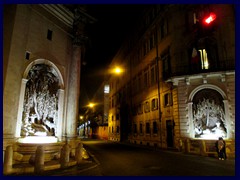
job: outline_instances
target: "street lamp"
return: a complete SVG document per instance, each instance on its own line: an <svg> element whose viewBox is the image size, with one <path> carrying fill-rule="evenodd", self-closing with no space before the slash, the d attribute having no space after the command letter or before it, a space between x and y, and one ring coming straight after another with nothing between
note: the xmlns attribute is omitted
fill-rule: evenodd
<svg viewBox="0 0 240 180"><path fill-rule="evenodd" d="M83 136L84 134L85 125L84 120L84 116L80 115L79 116L79 124L77 130L78 128L78 132L79 136L81 136L82 128L83 130ZM83 125L83 126L82 127L82 125Z"/></svg>
<svg viewBox="0 0 240 180"><path fill-rule="evenodd" d="M89 103L89 105L87 105L91 108L92 108L96 105L93 103Z"/></svg>
<svg viewBox="0 0 240 180"><path fill-rule="evenodd" d="M114 67L111 71L112 74L114 74L118 75L123 73L124 71L124 69L118 66Z"/></svg>
<svg viewBox="0 0 240 180"><path fill-rule="evenodd" d="M94 121L94 108L96 104L91 102L88 104L89 109L88 112L89 116L88 117L90 121L90 122L91 123L86 126L90 128L90 135L92 137L93 137L93 133L94 131L93 127ZM90 127L89 126L90 124Z"/></svg>
<svg viewBox="0 0 240 180"><path fill-rule="evenodd" d="M115 73L118 74L120 74L122 71L122 69L118 67L115 68Z"/></svg>

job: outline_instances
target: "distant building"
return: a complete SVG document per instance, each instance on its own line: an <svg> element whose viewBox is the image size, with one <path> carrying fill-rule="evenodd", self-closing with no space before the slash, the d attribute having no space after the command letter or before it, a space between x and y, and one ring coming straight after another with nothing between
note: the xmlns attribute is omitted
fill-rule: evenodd
<svg viewBox="0 0 240 180"><path fill-rule="evenodd" d="M167 149L176 149L190 153L209 156L216 155L214 143L219 136L225 137L227 147L227 153L229 157L234 157L235 149L235 9L234 5L228 4L180 5L171 5L163 4L153 6L145 11L134 31L129 35L112 61L111 66L120 65L126 70L119 76L112 75L109 79L110 89L109 100L110 104L108 121L109 131L109 140L118 141L128 141L132 143Z"/></svg>
<svg viewBox="0 0 240 180"><path fill-rule="evenodd" d="M89 129L88 137L102 139L108 139L108 122L109 102L109 85L107 81L104 81L99 87L91 100L91 101L94 105L92 108L88 107L84 114L85 118L85 121L89 121L88 127L87 128ZM86 128L86 126L81 126L82 129Z"/></svg>

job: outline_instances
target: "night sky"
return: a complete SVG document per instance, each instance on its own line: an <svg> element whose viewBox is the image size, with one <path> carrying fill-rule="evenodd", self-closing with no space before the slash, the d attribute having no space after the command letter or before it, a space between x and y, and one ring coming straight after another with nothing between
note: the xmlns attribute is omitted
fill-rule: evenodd
<svg viewBox="0 0 240 180"><path fill-rule="evenodd" d="M98 20L93 24L88 26L88 35L90 42L87 47L85 58L86 65L82 65L81 74L82 75L81 80L80 103L80 106L84 106L84 105L89 103L94 94L104 80L104 72L106 72L109 64L116 53L118 49L121 45L123 38L128 34L134 23L139 17L140 12L142 12L142 8L147 5L134 4L136 5L126 5L122 4L117 5L101 4L97 5L95 4L93 5L87 5L87 13Z"/></svg>

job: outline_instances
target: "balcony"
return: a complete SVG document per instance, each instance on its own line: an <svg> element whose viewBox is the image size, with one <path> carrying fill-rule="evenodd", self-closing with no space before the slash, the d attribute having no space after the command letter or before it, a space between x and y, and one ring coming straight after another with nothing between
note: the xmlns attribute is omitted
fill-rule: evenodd
<svg viewBox="0 0 240 180"><path fill-rule="evenodd" d="M200 66L194 67L190 64L187 66L177 66L174 70L172 69L169 71L163 71L163 80L166 80L173 77L177 76L181 76L197 74L208 73L224 71L230 71L235 70L235 60L231 59L227 60L220 62L215 66L213 66L208 69L202 69Z"/></svg>

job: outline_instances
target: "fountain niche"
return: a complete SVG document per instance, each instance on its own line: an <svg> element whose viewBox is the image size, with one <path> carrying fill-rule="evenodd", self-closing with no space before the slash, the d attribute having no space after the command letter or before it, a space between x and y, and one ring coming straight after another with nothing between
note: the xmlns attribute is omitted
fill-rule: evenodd
<svg viewBox="0 0 240 180"><path fill-rule="evenodd" d="M200 91L199 91L195 96L193 100L193 121L195 138L208 139L216 139L220 137L226 138L227 134L226 123L224 108L223 99L221 95L216 91L211 89L205 89Z"/></svg>
<svg viewBox="0 0 240 180"><path fill-rule="evenodd" d="M56 135L59 127L58 127L58 111L59 107L58 103L59 99L59 81L58 76L54 68L48 65L44 64L35 64L29 71L27 77L28 80L26 84L22 117L21 133L18 142L23 143L53 143L58 141Z"/></svg>

